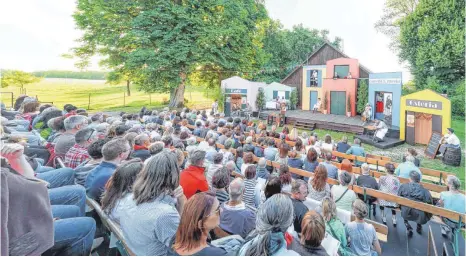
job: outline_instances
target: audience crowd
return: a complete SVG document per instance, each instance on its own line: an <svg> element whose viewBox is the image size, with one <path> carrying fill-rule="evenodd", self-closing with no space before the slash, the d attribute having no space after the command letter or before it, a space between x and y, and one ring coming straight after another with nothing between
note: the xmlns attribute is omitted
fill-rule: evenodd
<svg viewBox="0 0 466 257"><path fill-rule="evenodd" d="M86 211L86 198L96 201L104 212L121 230L125 243L131 252L137 255L249 255L300 255L323 256L336 254L367 256L383 254L374 226L366 222L371 210L376 214L376 204L380 209L383 223L387 222L385 208L391 209L393 226L396 226L396 208L401 207L401 214L408 232L412 233L410 222L416 223L418 233L422 233L422 225L428 222L431 214L416 209L380 199L359 195L352 190L352 184L434 205L432 195L420 183L422 177L415 151L411 150L406 154L405 162L396 168L391 164L386 164L386 174L377 180L371 176L369 164L357 162L353 165L361 167L361 173L357 178L351 171L352 164L333 157L332 151L361 156L366 154L359 139L349 146L347 137L336 143L328 134L321 141L316 133L299 135L297 130L285 127L280 133L275 125L269 129L261 122L256 124L247 119L225 117L221 114L186 109L153 111L143 108L139 114L122 113L118 116L111 116L101 113L91 114L70 104L65 105L63 110L51 105L40 105L34 97L21 96L16 100L14 112L2 108L2 167L1 172L2 222L1 255L89 255L95 238L103 236L103 227L99 216ZM465 213L465 196L459 192L460 180L453 176L448 176L448 191L441 193L437 205L449 210ZM456 222L443 217L442 233L447 234L458 227ZM330 238L341 243L335 253L323 247L323 242ZM354 221L340 221L338 211L347 211L354 215ZM402 185L397 177L407 178L411 181ZM302 169L301 175L291 172L293 168ZM338 180L338 185L328 184L329 179ZM317 208L310 208L311 201L318 202ZM332 163L343 162L340 170ZM287 141L294 141L292 147ZM307 172L313 176L303 176Z"/></svg>

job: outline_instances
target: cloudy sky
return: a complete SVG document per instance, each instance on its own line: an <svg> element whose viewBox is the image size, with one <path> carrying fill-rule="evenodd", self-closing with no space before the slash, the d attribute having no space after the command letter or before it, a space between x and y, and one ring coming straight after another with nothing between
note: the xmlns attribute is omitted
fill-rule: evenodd
<svg viewBox="0 0 466 257"><path fill-rule="evenodd" d="M1 0L0 5L0 68L7 69L18 69L30 71L54 69L67 70L76 70L73 60L64 59L61 55L65 53L76 44L75 39L79 38L81 32L75 28L75 24L71 15L75 8L75 0ZM403 71L403 81L410 79L410 74L404 65L399 64L397 57L388 47L389 41L387 37L375 31L374 24L382 14L384 0L266 0L266 6L272 18L279 19L286 28L302 23L305 27L330 30L330 38L337 36L342 38L344 43L343 50L350 57L358 59L364 65L374 72ZM98 70L97 57L95 63L91 69Z"/></svg>

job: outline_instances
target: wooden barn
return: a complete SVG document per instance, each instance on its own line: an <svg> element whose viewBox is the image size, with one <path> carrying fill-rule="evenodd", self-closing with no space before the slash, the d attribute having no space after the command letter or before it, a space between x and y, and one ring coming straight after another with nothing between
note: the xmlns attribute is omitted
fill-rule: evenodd
<svg viewBox="0 0 466 257"><path fill-rule="evenodd" d="M326 65L327 61L339 58L351 58L336 48L328 42L326 42L309 55L309 56L301 65L297 67L284 78L280 83L289 86L297 88L298 92L298 108L302 106L302 99L303 90L302 86L304 82L305 77L303 73L304 71L303 67L313 65ZM369 78L369 74L371 71L362 65L360 63L359 68L359 78Z"/></svg>

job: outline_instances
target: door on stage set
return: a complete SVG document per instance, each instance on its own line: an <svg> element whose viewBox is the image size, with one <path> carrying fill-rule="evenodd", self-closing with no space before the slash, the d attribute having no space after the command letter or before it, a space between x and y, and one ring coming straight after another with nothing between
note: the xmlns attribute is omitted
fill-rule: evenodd
<svg viewBox="0 0 466 257"><path fill-rule="evenodd" d="M332 114L341 115L345 115L346 109L346 92L344 91L331 91L330 98L330 102L331 104L330 109L330 113Z"/></svg>
<svg viewBox="0 0 466 257"><path fill-rule="evenodd" d="M318 93L317 91L310 91L310 110L313 110L314 109L314 105L317 103Z"/></svg>
<svg viewBox="0 0 466 257"><path fill-rule="evenodd" d="M432 134L432 114L420 113L415 112L415 143L427 145L429 141Z"/></svg>

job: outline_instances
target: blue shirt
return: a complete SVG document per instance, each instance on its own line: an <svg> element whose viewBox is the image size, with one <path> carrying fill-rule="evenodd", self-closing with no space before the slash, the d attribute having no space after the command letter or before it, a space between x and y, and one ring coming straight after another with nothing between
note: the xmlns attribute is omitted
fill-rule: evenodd
<svg viewBox="0 0 466 257"><path fill-rule="evenodd" d="M90 171L86 179L85 186L87 195L95 200L100 201L102 194L105 189L105 185L110 177L112 176L114 172L117 167L117 165L108 162L102 161L99 165Z"/></svg>
<svg viewBox="0 0 466 257"><path fill-rule="evenodd" d="M346 154L358 156L362 156L365 157L366 155L364 150L365 149L358 145L354 145L350 147L346 153ZM355 161L356 166L357 165L361 165L363 163L359 161Z"/></svg>
<svg viewBox="0 0 466 257"><path fill-rule="evenodd" d="M278 149L274 147L268 147L264 149L264 156L267 160L274 161L275 161L275 156L277 155L278 151Z"/></svg>
<svg viewBox="0 0 466 257"><path fill-rule="evenodd" d="M331 163L323 162L321 164L326 167L328 176L328 178L337 179L338 179L338 168L332 164Z"/></svg>
<svg viewBox="0 0 466 257"><path fill-rule="evenodd" d="M410 178L410 172L414 170L415 171L419 173L420 175L421 181L422 179L422 173L418 167L416 167L414 163L410 162L405 162L398 165L398 166L395 170L396 177L397 176L404 178Z"/></svg>
<svg viewBox="0 0 466 257"><path fill-rule="evenodd" d="M258 157L264 157L263 149L261 147L255 146L254 149L254 155Z"/></svg>
<svg viewBox="0 0 466 257"><path fill-rule="evenodd" d="M444 208L450 210L455 211L459 213L465 214L466 212L466 208L465 203L466 205L466 198L464 194L458 193L455 194L449 191L445 191L440 193L440 199L443 200Z"/></svg>
<svg viewBox="0 0 466 257"><path fill-rule="evenodd" d="M304 170L308 171L309 172L314 172L314 171L317 167L319 164L319 162L318 161L310 162L306 159L305 158L304 165ZM304 179L307 183L309 181L309 177L304 177Z"/></svg>

